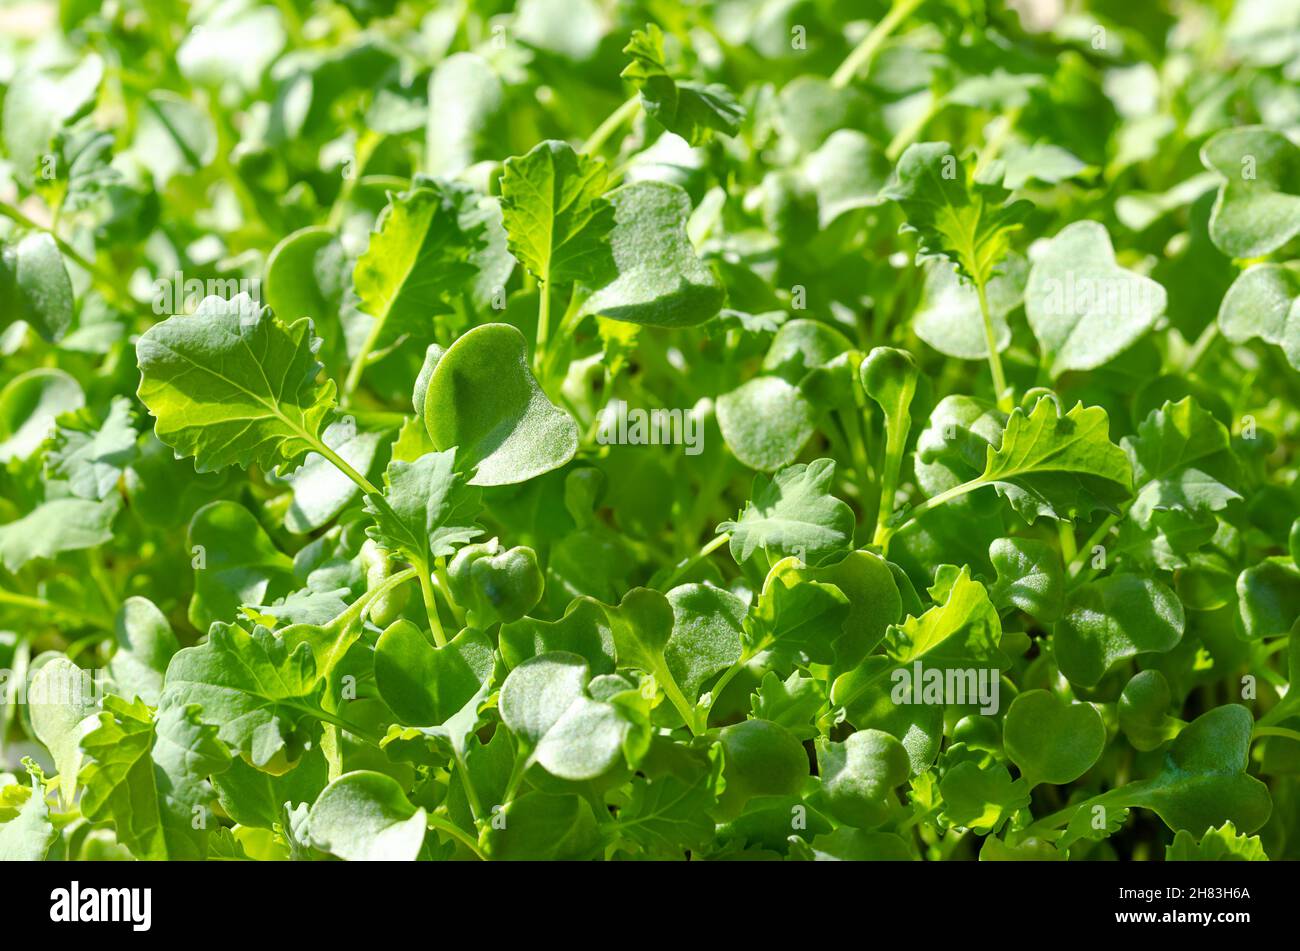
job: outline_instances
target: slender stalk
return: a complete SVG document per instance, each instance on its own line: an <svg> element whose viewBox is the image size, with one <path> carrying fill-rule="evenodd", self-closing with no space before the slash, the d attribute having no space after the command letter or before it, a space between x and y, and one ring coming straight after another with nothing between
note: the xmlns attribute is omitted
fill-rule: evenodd
<svg viewBox="0 0 1300 951"><path fill-rule="evenodd" d="M1196 367L1219 337L1219 327L1217 318L1211 320L1195 341L1185 360L1184 367L1184 373L1190 374Z"/></svg>
<svg viewBox="0 0 1300 951"><path fill-rule="evenodd" d="M370 330L351 364L342 389L342 396L344 401L348 401L359 385L362 376L369 360L370 355L377 343L385 322L378 318L374 318Z"/></svg>
<svg viewBox="0 0 1300 951"><path fill-rule="evenodd" d="M707 557L730 540L730 533L722 533L707 543L696 553L680 562L666 580L659 585L660 590L669 590L682 577L686 575L695 565Z"/></svg>
<svg viewBox="0 0 1300 951"><path fill-rule="evenodd" d="M479 860L484 861L488 860L486 855L475 840L462 830L449 821L433 814L426 814L426 821L428 826L445 834L459 842L472 852Z"/></svg>
<svg viewBox="0 0 1300 951"><path fill-rule="evenodd" d="M380 748L380 738L366 727L359 725L328 711L319 708L287 704L292 708L344 730L376 748Z"/></svg>
<svg viewBox="0 0 1300 951"><path fill-rule="evenodd" d="M1257 726L1253 732L1253 738L1268 737L1277 737L1286 738L1300 742L1300 731L1279 727L1266 726L1262 727Z"/></svg>
<svg viewBox="0 0 1300 951"><path fill-rule="evenodd" d="M872 480L872 473L864 441L856 419L849 415L843 418L843 428L858 482L858 492L860 500L865 500L868 487Z"/></svg>
<svg viewBox="0 0 1300 951"><path fill-rule="evenodd" d="M353 192L366 166L382 138L379 133L367 129L358 137L354 152L354 166L351 170L351 175L345 179L331 208L325 227L332 231L337 231L342 222L343 215Z"/></svg>
<svg viewBox="0 0 1300 951"><path fill-rule="evenodd" d="M886 436L885 457L880 474L880 497L877 513L876 528L873 538L874 544L884 544L892 533L887 526L893 514L899 474L909 429L909 418L904 413L902 425L891 425L889 419L885 420L885 432Z"/></svg>
<svg viewBox="0 0 1300 951"><path fill-rule="evenodd" d="M592 154L598 151L621 125L629 121L634 117L641 107L641 100L639 92L625 102L604 120L582 145L581 151L586 154Z"/></svg>
<svg viewBox="0 0 1300 951"><path fill-rule="evenodd" d="M697 722L697 712L682 692L668 670L662 670L662 676L655 677L665 694L681 716L692 736L700 736L701 730Z"/></svg>
<svg viewBox="0 0 1300 951"><path fill-rule="evenodd" d="M1024 106L1014 106L1007 110L1001 117L1001 121L979 156L974 172L976 177L996 159L1009 139L1010 134L1021 114Z"/></svg>
<svg viewBox="0 0 1300 951"><path fill-rule="evenodd" d="M1120 516L1109 515L1094 532L1079 550L1078 556L1067 562L1070 578L1082 572L1084 563L1091 555L1094 549L1109 533L1120 520Z"/></svg>
<svg viewBox="0 0 1300 951"><path fill-rule="evenodd" d="M976 282L977 293L984 329L989 362L998 409L1009 414L1013 408L1011 394L1008 389L998 349L984 283Z"/></svg>
<svg viewBox="0 0 1300 951"><path fill-rule="evenodd" d="M922 0L895 0L888 12L850 53L835 71L830 80L832 87L843 88L858 74L867 70L884 42L905 19L920 6Z"/></svg>
<svg viewBox="0 0 1300 951"><path fill-rule="evenodd" d="M878 532L874 544L879 545L883 553L887 553L889 542L892 537L918 520L921 516L953 499L982 487L986 484L980 476L948 489L908 510L906 520L897 525L885 525L882 532Z"/></svg>
<svg viewBox="0 0 1300 951"><path fill-rule="evenodd" d="M0 589L0 603L49 614L61 615L71 620L108 631L114 630L114 625L108 620L57 604L42 598L24 595Z"/></svg>
<svg viewBox="0 0 1300 951"><path fill-rule="evenodd" d="M447 639L441 623L429 567L425 562L415 566L417 571L423 598L434 642L437 647L442 647L446 645Z"/></svg>
<svg viewBox="0 0 1300 951"><path fill-rule="evenodd" d="M408 581L416 575L416 568L407 568L388 577L378 585L362 594L345 612L334 619L330 624L345 626L352 623L360 617L373 601L381 597L389 591Z"/></svg>
<svg viewBox="0 0 1300 951"><path fill-rule="evenodd" d="M942 96L932 93L931 100L925 111L899 130L887 146L885 154L890 163L897 162L903 151L917 139L928 124L946 105L946 100Z"/></svg>
<svg viewBox="0 0 1300 951"><path fill-rule="evenodd" d="M313 449L329 461L338 469L365 492L371 495L382 496L381 490L372 483L320 439L316 438L312 440Z"/></svg>
<svg viewBox="0 0 1300 951"><path fill-rule="evenodd" d="M462 754L457 751L454 755L456 771L458 774L470 808L473 819L476 824L482 821L483 815L481 801L470 777Z"/></svg>
<svg viewBox="0 0 1300 951"><path fill-rule="evenodd" d="M459 624L464 624L466 617L466 610L458 604L452 593L450 581L444 557L439 557L434 564L433 570L437 583L437 589Z"/></svg>
<svg viewBox="0 0 1300 951"><path fill-rule="evenodd" d="M1076 542L1072 523L1062 521L1058 523L1058 534L1063 562L1067 565L1073 564L1077 554Z"/></svg>
<svg viewBox="0 0 1300 951"><path fill-rule="evenodd" d="M549 333L550 301L550 284L549 273L539 279L539 291L538 314L534 353L534 369L537 374L544 377L544 368L546 364L546 350Z"/></svg>

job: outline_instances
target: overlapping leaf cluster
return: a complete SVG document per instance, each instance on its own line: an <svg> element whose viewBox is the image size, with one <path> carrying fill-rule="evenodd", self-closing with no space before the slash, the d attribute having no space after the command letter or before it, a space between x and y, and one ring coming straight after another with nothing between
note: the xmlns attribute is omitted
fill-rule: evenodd
<svg viewBox="0 0 1300 951"><path fill-rule="evenodd" d="M0 859L688 859L1280 859L1300 856L1300 423L1300 5L1287 2L1079 4L1068 17L1031 3L656 3L543 0L483 4L222 0L164 16L131 0L113 5L29 4L6 20L0 192ZM625 407L676 413L678 445L610 438L610 415Z"/></svg>

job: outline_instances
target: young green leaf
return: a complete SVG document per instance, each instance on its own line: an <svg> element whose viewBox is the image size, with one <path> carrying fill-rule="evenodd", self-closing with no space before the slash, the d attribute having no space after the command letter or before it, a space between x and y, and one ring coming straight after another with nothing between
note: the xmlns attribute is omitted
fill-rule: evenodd
<svg viewBox="0 0 1300 951"><path fill-rule="evenodd" d="M492 644L485 635L471 628L462 631L444 647L434 647L417 627L408 621L400 620L385 630L375 645L374 676L380 695L402 725L418 727L443 725L476 698L484 685L493 679L495 668Z"/></svg>
<svg viewBox="0 0 1300 951"><path fill-rule="evenodd" d="M202 722L197 704L180 704L164 708L155 716L141 700L130 705L116 697L108 697L97 728L82 739L82 745L88 761L84 773L86 789L81 802L82 813L93 821L111 821L121 842L142 860L203 859L207 851L209 830L216 825L212 810L214 795L208 777L228 767L231 756L218 737L217 727Z"/></svg>
<svg viewBox="0 0 1300 951"><path fill-rule="evenodd" d="M199 473L234 465L288 470L311 449L321 449L321 429L334 401L334 382L317 383L321 367L314 357L319 343L312 335L312 322L303 318L287 326L244 294L229 301L216 297L205 298L192 316L174 316L148 329L135 346L142 379L137 394L156 419L157 437L180 454L193 457Z"/></svg>
<svg viewBox="0 0 1300 951"><path fill-rule="evenodd" d="M1094 221L1078 221L1061 230L1033 262L1025 289L1025 313L1043 352L1042 362L1054 379L1069 371L1091 370L1112 360L1148 331L1165 311L1167 296L1161 284L1118 266L1111 240L1104 226Z"/></svg>
<svg viewBox="0 0 1300 951"><path fill-rule="evenodd" d="M998 449L989 448L980 483L993 485L1028 522L1040 516L1071 520L1100 508L1111 512L1130 495L1132 479L1129 462L1123 451L1109 440L1109 420L1103 408L1078 405L1062 416L1055 399L1040 398L1029 415L1019 408L1009 417Z"/></svg>
<svg viewBox="0 0 1300 951"><path fill-rule="evenodd" d="M737 563L745 562L761 548L771 560L795 554L808 565L819 565L847 548L852 539L854 516L848 505L829 493L836 465L829 459L820 459L806 465L800 464L785 468L772 477L756 476L750 498L737 520L720 523L717 531L730 533L730 551Z"/></svg>
<svg viewBox="0 0 1300 951"><path fill-rule="evenodd" d="M414 861L422 852L426 831L426 811L411 804L397 781L381 773L363 770L341 775L330 783L312 805L306 824L312 843L321 850L350 861Z"/></svg>
<svg viewBox="0 0 1300 951"><path fill-rule="evenodd" d="M1290 365L1300 371L1300 269L1293 265L1261 264L1250 267L1238 276L1223 298L1218 315L1218 325L1226 338L1236 343L1242 343L1257 338L1280 348Z"/></svg>
<svg viewBox="0 0 1300 951"><path fill-rule="evenodd" d="M1275 251L1300 232L1300 148L1279 132L1261 127L1244 127L1223 130L1210 139L1201 150L1202 163L1223 180L1210 218L1210 237L1220 250L1234 258L1253 258Z"/></svg>
<svg viewBox="0 0 1300 951"><path fill-rule="evenodd" d="M692 145L699 145L707 141L713 130L731 136L737 135L745 113L727 88L719 84L705 84L674 78L668 67L664 33L652 22L643 30L635 30L623 52L633 60L620 75L634 84L640 92L644 110L667 129L680 135Z"/></svg>
<svg viewBox="0 0 1300 951"><path fill-rule="evenodd" d="M566 143L550 140L539 144L526 154L505 160L501 182L502 212L510 251L545 287L580 280L599 285L609 278L611 263L606 238L614 223L615 209L604 197L609 177L604 162L577 153Z"/></svg>
<svg viewBox="0 0 1300 951"><path fill-rule="evenodd" d="M814 406L799 388L778 377L761 376L750 380L735 390L719 395L716 405L718 425L728 447L740 462L761 472L769 472L792 464L815 432Z"/></svg>
<svg viewBox="0 0 1300 951"><path fill-rule="evenodd" d="M1159 581L1130 574L1109 575L1075 589L1068 596L1064 611L1054 630L1056 657L1062 673L1074 683L1089 686L1099 683L1106 671L1121 660L1145 652L1170 650L1181 641L1185 622L1182 604L1172 590Z"/></svg>
<svg viewBox="0 0 1300 951"><path fill-rule="evenodd" d="M656 327L693 327L717 315L725 298L723 287L709 267L698 258L687 234L687 222L691 213L691 199L682 187L666 182L640 182L609 191L606 200L614 215L607 237L609 261L604 273L587 273L580 278L590 291L579 313Z"/></svg>
<svg viewBox="0 0 1300 951"><path fill-rule="evenodd" d="M457 465L470 473L470 486L496 486L526 481L567 464L578 448L577 426L570 414L551 403L528 368L524 335L510 325L496 323L479 326L461 336L439 359L430 378L423 408L424 423L434 444L440 451L457 450Z"/></svg>
<svg viewBox="0 0 1300 951"><path fill-rule="evenodd" d="M1074 782L1098 761L1105 747L1106 731L1100 714L1092 704L1067 702L1048 690L1031 690L1018 695L1007 710L1004 727L1004 740L1008 757L1020 768L1022 778L1030 789L1043 782L1059 785Z"/></svg>
<svg viewBox="0 0 1300 951"><path fill-rule="evenodd" d="M947 141L911 145L902 155L885 195L900 205L907 219L906 229L917 234L919 254L924 257L941 257L951 262L963 276L977 286L986 288L1010 250L1010 236L1021 228L1032 206L1024 199L1007 203L1009 192L997 186L973 181L967 168Z"/></svg>

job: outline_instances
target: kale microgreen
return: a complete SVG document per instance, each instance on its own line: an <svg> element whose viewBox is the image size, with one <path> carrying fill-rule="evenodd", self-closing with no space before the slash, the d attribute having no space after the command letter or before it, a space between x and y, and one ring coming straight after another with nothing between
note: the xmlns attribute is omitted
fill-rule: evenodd
<svg viewBox="0 0 1300 951"><path fill-rule="evenodd" d="M58 5L59 46L9 18L0 148L0 858L509 860L514 859L1211 860L1300 858L1300 442L1300 153L1293 93L1300 20L1257 3L1154 3L1141 14L1085 1L1065 12L1002 4L497 3L493 4L213 3L162 20L131 1Z"/></svg>

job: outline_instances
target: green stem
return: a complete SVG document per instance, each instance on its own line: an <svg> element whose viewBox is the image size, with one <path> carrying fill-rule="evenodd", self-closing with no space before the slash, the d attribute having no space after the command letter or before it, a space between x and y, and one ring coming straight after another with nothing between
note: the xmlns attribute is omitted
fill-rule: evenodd
<svg viewBox="0 0 1300 951"><path fill-rule="evenodd" d="M458 604L452 593L451 585L444 557L435 560L433 570L437 583L437 589L459 624L464 625L466 618L466 610Z"/></svg>
<svg viewBox="0 0 1300 951"><path fill-rule="evenodd" d="M426 822L429 827L444 833L466 847L481 861L488 861L487 857L476 841L465 832L451 822L433 814L426 814Z"/></svg>
<svg viewBox="0 0 1300 951"><path fill-rule="evenodd" d="M1009 414L1013 408L1011 394L1007 387L1000 356L996 343L996 339L984 284L976 281L976 287L985 336L988 357L998 409Z"/></svg>
<svg viewBox="0 0 1300 951"><path fill-rule="evenodd" d="M59 614L71 620L108 631L114 631L114 625L102 618L59 605L42 598L23 595L0 589L0 604L7 604L48 614Z"/></svg>
<svg viewBox="0 0 1300 951"><path fill-rule="evenodd" d="M381 490L372 483L319 438L311 438L313 449L329 461L367 494L377 496L382 496Z"/></svg>
<svg viewBox="0 0 1300 951"><path fill-rule="evenodd" d="M325 227L332 231L337 231L342 222L342 218L352 194L370 158L382 139L380 135L372 130L367 130L358 137L354 151L354 166L351 170L351 175L345 179L331 208Z"/></svg>
<svg viewBox="0 0 1300 951"><path fill-rule="evenodd" d="M980 476L948 489L908 510L906 520L895 526L885 525L882 532L878 532L874 544L879 545L883 553L887 554L888 545L893 536L910 526L926 513L953 499L987 485Z"/></svg>
<svg viewBox="0 0 1300 951"><path fill-rule="evenodd" d="M1256 738L1272 736L1286 738L1300 742L1300 731L1280 727L1262 726L1264 727L1257 726L1253 732L1253 737Z"/></svg>
<svg viewBox="0 0 1300 951"><path fill-rule="evenodd" d="M707 543L695 554L681 561L667 579L658 586L662 590L666 591L672 588L677 581L686 574L698 563L730 540L730 533L722 533Z"/></svg>
<svg viewBox="0 0 1300 951"><path fill-rule="evenodd" d="M888 527L888 522L893 515L899 475L909 429L910 417L905 409L900 420L895 420L893 426L886 413L885 426L886 443L884 460L880 474L881 479L880 498L877 513L876 528L873 538L874 544L885 544L892 533Z"/></svg>
<svg viewBox="0 0 1300 951"><path fill-rule="evenodd" d="M1219 329L1217 316L1206 327L1200 334L1187 355L1184 365L1184 374L1190 374L1199 363L1219 337Z"/></svg>
<svg viewBox="0 0 1300 951"><path fill-rule="evenodd" d="M848 414L843 417L843 428L845 437L848 444L853 465L857 475L859 500L865 505L866 495L869 486L872 481L872 474L867 452L857 420L852 414Z"/></svg>
<svg viewBox="0 0 1300 951"><path fill-rule="evenodd" d="M1084 562L1091 557L1093 551L1109 533L1120 520L1120 516L1114 515L1109 515L1083 545L1079 552L1077 557L1067 560L1067 564L1071 578L1083 571Z"/></svg>
<svg viewBox="0 0 1300 951"><path fill-rule="evenodd" d="M429 566L425 561L415 565L427 614L430 624L431 631L436 647L444 647L447 642L446 636L442 626L439 614Z"/></svg>
<svg viewBox="0 0 1300 951"><path fill-rule="evenodd" d="M408 581L416 575L416 568L407 568L388 577L379 584L361 595L345 612L334 619L331 624L342 628L346 627L360 618L371 603L381 597L389 591Z"/></svg>
<svg viewBox="0 0 1300 951"><path fill-rule="evenodd" d="M626 122L631 120L639 110L641 105L641 98L639 92L623 104L606 118L583 144L581 148L582 152L589 155L598 151L618 128Z"/></svg>
<svg viewBox="0 0 1300 951"><path fill-rule="evenodd" d="M1072 524L1064 521L1058 523L1058 534L1063 562L1067 565L1073 564L1077 554L1076 542Z"/></svg>
<svg viewBox="0 0 1300 951"><path fill-rule="evenodd" d="M697 712L684 695L669 671L665 668L655 672L656 680L663 689L665 694L681 716L692 736L700 736L701 730L697 722Z"/></svg>
<svg viewBox="0 0 1300 951"><path fill-rule="evenodd" d="M885 154L887 159L892 163L896 163L903 151L916 140L927 125L943 108L947 104L943 96L932 94L931 100L926 109L914 119L899 130L887 146Z"/></svg>
<svg viewBox="0 0 1300 951"><path fill-rule="evenodd" d="M359 385L372 351L377 343L385 322L379 318L374 318L370 330L353 360L343 386L342 397L344 401L348 401Z"/></svg>
<svg viewBox="0 0 1300 951"><path fill-rule="evenodd" d="M468 772L463 755L458 752L454 752L455 767L467 799L473 819L476 824L482 821L482 805Z"/></svg>
<svg viewBox="0 0 1300 951"><path fill-rule="evenodd" d="M867 70L883 43L904 20L921 5L922 0L895 0L888 12L850 53L835 71L830 80L831 85L836 88L844 88L859 73Z"/></svg>
<svg viewBox="0 0 1300 951"><path fill-rule="evenodd" d="M541 377L545 376L544 370L546 363L545 356L549 333L550 301L550 283L549 274L539 279L539 294L537 327L535 336L534 363L535 372Z"/></svg>
<svg viewBox="0 0 1300 951"><path fill-rule="evenodd" d="M995 160L1009 139L1011 131L1020 117L1023 107L1017 105L1007 110L1001 117L1002 121L989 139L985 147L980 154L974 172L976 179L989 164Z"/></svg>
<svg viewBox="0 0 1300 951"><path fill-rule="evenodd" d="M292 708L344 730L360 739L369 745L380 749L380 737L362 726L328 711L317 708L287 704Z"/></svg>

